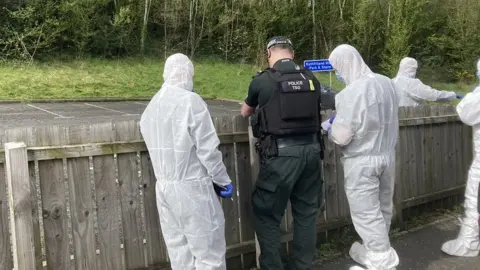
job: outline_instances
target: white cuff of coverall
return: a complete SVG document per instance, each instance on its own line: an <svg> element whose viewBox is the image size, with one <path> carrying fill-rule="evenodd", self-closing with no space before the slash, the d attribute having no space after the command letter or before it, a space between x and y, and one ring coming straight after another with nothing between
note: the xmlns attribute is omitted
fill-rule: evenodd
<svg viewBox="0 0 480 270"><path fill-rule="evenodd" d="M340 146L344 146L348 145L351 141L354 135L350 128L340 123L335 123L334 121L333 127L332 125L330 137L332 141L336 144Z"/></svg>
<svg viewBox="0 0 480 270"><path fill-rule="evenodd" d="M231 178L225 177L221 177L223 178L214 178L213 181L215 184L222 186L226 186L232 183L233 182L229 179Z"/></svg>

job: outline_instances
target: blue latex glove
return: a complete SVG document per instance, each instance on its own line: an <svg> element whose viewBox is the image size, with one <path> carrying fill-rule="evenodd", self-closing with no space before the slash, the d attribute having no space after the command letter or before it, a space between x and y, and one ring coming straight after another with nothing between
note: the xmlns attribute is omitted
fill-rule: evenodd
<svg viewBox="0 0 480 270"><path fill-rule="evenodd" d="M333 114L329 119L329 123L332 124L336 116L336 114Z"/></svg>
<svg viewBox="0 0 480 270"><path fill-rule="evenodd" d="M456 98L458 99L462 99L463 98L460 94L456 94Z"/></svg>
<svg viewBox="0 0 480 270"><path fill-rule="evenodd" d="M220 191L220 196L224 198L231 198L232 196L233 190L233 186L234 185L230 184L226 186Z"/></svg>

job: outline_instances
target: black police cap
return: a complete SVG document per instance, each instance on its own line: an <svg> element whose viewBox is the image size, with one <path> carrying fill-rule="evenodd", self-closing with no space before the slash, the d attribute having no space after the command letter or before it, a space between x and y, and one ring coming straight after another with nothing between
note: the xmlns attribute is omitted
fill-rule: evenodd
<svg viewBox="0 0 480 270"><path fill-rule="evenodd" d="M275 36L270 39L267 44L267 49L269 49L273 46L278 45L284 44L282 45L287 45L293 48L293 45L290 39L286 37L282 36Z"/></svg>

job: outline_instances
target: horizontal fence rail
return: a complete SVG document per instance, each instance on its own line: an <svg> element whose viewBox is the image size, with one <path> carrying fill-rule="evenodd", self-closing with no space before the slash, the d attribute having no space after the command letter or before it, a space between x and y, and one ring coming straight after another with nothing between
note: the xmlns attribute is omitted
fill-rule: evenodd
<svg viewBox="0 0 480 270"><path fill-rule="evenodd" d="M6 151L0 154L0 200L0 269L12 269L16 258L12 249L12 241L18 243L18 239L12 239L9 234L15 226L10 217L16 206L9 207L9 192L24 192L30 207L23 208L32 215L15 222L24 224L23 220L31 220L31 239L26 236L20 238L33 241L36 269L165 269L169 266L167 251L162 237L155 197L155 177L146 146L142 139L137 121L122 121L98 124L75 126L51 126L6 130L0 136L2 145L7 142L24 142L26 172L23 177L30 189L12 189L5 172L22 169L14 164L6 162ZM400 133L397 148L397 156L395 202L396 218L401 222L410 208L437 200L458 196L463 193L468 169L472 159L472 129L460 122L454 107L423 106L399 110ZM248 121L239 116L212 118L221 142L219 147L226 167L236 189L233 200L221 200L226 220L227 261L229 269L246 269L256 265L256 247L250 200L258 169L258 159L250 142ZM323 164L326 201L326 211L318 215L318 232L325 232L351 224L348 204L343 188L343 172L340 148L328 142ZM283 248L288 254L292 237L293 221L289 205L281 226ZM18 193L12 193L14 199L19 197ZM13 249L18 250L19 245L13 245Z"/></svg>

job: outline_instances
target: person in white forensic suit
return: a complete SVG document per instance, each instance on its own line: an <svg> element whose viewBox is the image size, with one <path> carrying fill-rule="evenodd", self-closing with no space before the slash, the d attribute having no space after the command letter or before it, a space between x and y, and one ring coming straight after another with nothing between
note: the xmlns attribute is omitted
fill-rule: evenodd
<svg viewBox="0 0 480 270"><path fill-rule="evenodd" d="M163 76L164 82L160 90L149 103L141 117L140 129L149 153L156 179L156 196L161 228L173 270L226 270L225 217L217 195L227 198L232 196L232 184L222 160L222 154L217 148L220 143L206 104L199 95L193 92L193 83L194 67L188 57L182 54L174 54L166 60ZM214 189L214 185L220 188L218 194Z"/></svg>
<svg viewBox="0 0 480 270"><path fill-rule="evenodd" d="M472 93L468 93L460 102L457 106L456 110L462 122L467 125L472 126L473 130L474 148L475 155L468 174L468 179L466 185L464 207L465 211L463 219L461 219L461 225L459 233L456 239L445 242L441 247L442 251L452 256L469 257L475 257L479 255L480 248L479 237L479 224L478 201L478 190L480 182L480 86L477 86ZM480 81L480 59L477 62L477 76Z"/></svg>
<svg viewBox="0 0 480 270"><path fill-rule="evenodd" d="M398 101L392 80L382 75L373 73L365 63L358 51L352 46L343 44L335 48L329 57L329 61L335 70L338 79L346 84L346 88L337 94L335 100L336 116L322 124L325 130L330 130L328 138L341 147L344 173L344 186L349 204L352 219L355 229L362 239L363 245L355 241L349 252L352 259L362 266L354 266L349 269L395 270L399 263L399 258L396 252L391 246L388 233L390 228L393 211L393 202L395 167L395 149L397 141L399 128L398 115ZM327 126L330 121L332 126Z"/></svg>
<svg viewBox="0 0 480 270"><path fill-rule="evenodd" d="M399 98L399 106L402 107L418 106L424 104L425 101L440 102L448 102L452 101L456 98L461 99L462 96L452 91L440 91L422 83L423 82L416 77L418 66L418 62L414 58L406 57L401 60L397 76L393 78L394 84L397 90L397 94Z"/></svg>

